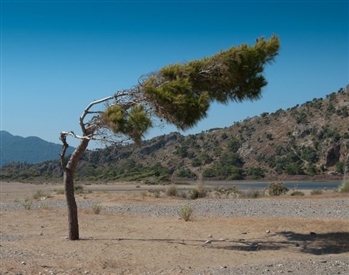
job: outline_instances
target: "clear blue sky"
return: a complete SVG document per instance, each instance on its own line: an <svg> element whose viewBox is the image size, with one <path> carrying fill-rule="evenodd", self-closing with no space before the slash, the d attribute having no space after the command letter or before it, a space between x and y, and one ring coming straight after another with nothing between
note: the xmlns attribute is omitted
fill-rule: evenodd
<svg viewBox="0 0 349 275"><path fill-rule="evenodd" d="M281 43L280 53L273 65L267 67L265 74L269 84L264 88L262 99L254 102L232 103L227 106L215 105L211 107L208 117L185 134L196 133L213 128L229 126L235 122L266 112L273 112L280 108L285 109L312 99L324 97L349 83L349 5L347 0L303 1L213 1L63 1L31 1L1 0L1 129L20 136L38 136L50 142L60 143L58 137L60 132L72 130L80 134L78 119L85 107L92 101L112 94L119 89L129 88L136 84L141 75L157 70L170 63L183 62L204 57L242 43L253 44L256 38L263 36L269 38L273 33L279 36ZM146 138L175 131L173 127L151 130ZM74 147L77 142L69 140Z"/></svg>

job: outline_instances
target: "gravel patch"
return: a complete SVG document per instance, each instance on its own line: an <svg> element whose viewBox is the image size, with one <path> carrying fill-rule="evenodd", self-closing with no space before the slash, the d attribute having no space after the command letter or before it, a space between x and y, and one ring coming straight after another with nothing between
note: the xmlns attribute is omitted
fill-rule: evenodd
<svg viewBox="0 0 349 275"><path fill-rule="evenodd" d="M129 204L112 206L102 206L103 211L119 214L136 215L146 215L155 217L174 216L178 216L178 212L184 205L188 204L194 208L194 215L196 218L213 217L275 217L326 218L349 219L349 198L343 198L339 199L333 198L320 198L318 199L246 199L208 199L185 201L179 205L177 201L172 205ZM46 208L67 208L66 201L47 201L32 202L31 209ZM15 202L13 203L6 203L0 204L0 211L7 211L24 209L23 203ZM79 208L87 209L91 209L93 205L102 203L101 201L95 200L76 201Z"/></svg>

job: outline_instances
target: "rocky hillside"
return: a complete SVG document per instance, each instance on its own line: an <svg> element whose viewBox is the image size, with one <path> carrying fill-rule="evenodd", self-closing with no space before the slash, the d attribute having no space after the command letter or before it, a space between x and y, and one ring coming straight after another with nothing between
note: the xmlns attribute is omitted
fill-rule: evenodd
<svg viewBox="0 0 349 275"><path fill-rule="evenodd" d="M105 149L86 152L80 162L77 176L77 180L103 181L126 180L140 180L155 183L166 180L185 179L224 179L228 180L259 179L265 179L338 178L342 178L345 167L346 159L349 153L349 91L348 87L323 98L316 98L312 100L285 110L280 109L273 113L263 113L259 116L248 118L229 127L213 129L197 134L185 136L178 133L172 133L154 138L143 143L140 148L133 145L109 147ZM41 164L18 167L20 164L7 165L2 168L1 177L8 180L15 179L49 179L61 176L58 162L46 162Z"/></svg>

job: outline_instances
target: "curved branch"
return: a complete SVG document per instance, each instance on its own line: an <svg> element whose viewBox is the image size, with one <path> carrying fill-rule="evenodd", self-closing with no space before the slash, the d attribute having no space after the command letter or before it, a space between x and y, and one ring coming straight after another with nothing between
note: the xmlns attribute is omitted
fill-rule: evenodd
<svg viewBox="0 0 349 275"><path fill-rule="evenodd" d="M79 119L80 126L85 137L87 135L87 131L85 127L85 125L83 121L85 118L90 112L89 110L95 105L108 101L116 97L116 95L112 95L114 96L109 96L99 100L96 100L92 102L87 106L82 114ZM74 133L73 137L75 135Z"/></svg>

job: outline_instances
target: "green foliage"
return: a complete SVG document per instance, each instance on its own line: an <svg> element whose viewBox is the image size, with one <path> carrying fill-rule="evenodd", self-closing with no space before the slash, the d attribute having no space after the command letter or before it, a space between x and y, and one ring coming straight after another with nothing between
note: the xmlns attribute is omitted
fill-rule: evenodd
<svg viewBox="0 0 349 275"><path fill-rule="evenodd" d="M105 111L102 116L102 120L113 132L117 133L121 133L128 136L138 144L140 143L143 136L150 127L152 127L152 122L143 105L135 105L130 108L124 108L121 106L116 104L108 107Z"/></svg>
<svg viewBox="0 0 349 275"><path fill-rule="evenodd" d="M200 120L206 117L210 102L215 101L226 104L230 101L235 101L239 102L247 99L252 100L259 99L261 95L261 90L267 83L263 75L265 65L272 62L278 53L280 45L279 40L277 36L273 36L268 40L262 38L256 41L255 45L251 46L243 44L238 47L234 47L210 57L181 64L172 64L161 69L158 74L151 75L143 84L144 92L149 100L154 106L157 115L172 124L183 130L193 126ZM163 108L156 108L160 106Z"/></svg>
<svg viewBox="0 0 349 275"><path fill-rule="evenodd" d="M245 198L259 198L264 196L264 193L262 191L255 189L248 189L248 190L241 192L241 196Z"/></svg>
<svg viewBox="0 0 349 275"><path fill-rule="evenodd" d="M307 114L305 112L301 112L296 118L296 122L299 124L304 124L308 123Z"/></svg>
<svg viewBox="0 0 349 275"><path fill-rule="evenodd" d="M49 194L45 193L41 190L37 190L32 196L33 200L40 200L42 198L51 196Z"/></svg>
<svg viewBox="0 0 349 275"><path fill-rule="evenodd" d="M299 191L294 191L289 195L292 196L304 196L305 194L303 192Z"/></svg>
<svg viewBox="0 0 349 275"><path fill-rule="evenodd" d="M25 210L30 210L32 207L33 201L31 199L27 198L26 198L24 202L22 203L22 207L23 206Z"/></svg>
<svg viewBox="0 0 349 275"><path fill-rule="evenodd" d="M286 193L290 190L284 186L282 182L272 182L267 186L268 192L270 196L278 196Z"/></svg>
<svg viewBox="0 0 349 275"><path fill-rule="evenodd" d="M301 157L305 160L310 163L314 163L318 161L319 157L317 152L314 148L307 146L301 148Z"/></svg>
<svg viewBox="0 0 349 275"><path fill-rule="evenodd" d="M235 137L231 137L231 138L228 143L227 146L229 151L234 152L232 153L236 153L240 147L241 146L241 142L236 138Z"/></svg>
<svg viewBox="0 0 349 275"><path fill-rule="evenodd" d="M273 140L272 134L270 133L266 133L266 138L269 140Z"/></svg>
<svg viewBox="0 0 349 275"><path fill-rule="evenodd" d="M207 193L207 191L202 184L200 184L195 188L190 190L188 195L189 199L195 199L202 198L206 197Z"/></svg>
<svg viewBox="0 0 349 275"><path fill-rule="evenodd" d="M81 185L77 185L75 186L74 187L74 194L79 195L77 194L82 194L84 191L84 187Z"/></svg>
<svg viewBox="0 0 349 275"><path fill-rule="evenodd" d="M178 213L180 217L181 218L185 221L189 221L190 220L192 215L194 211L194 208L191 206L187 204L188 205L183 206L178 212Z"/></svg>
<svg viewBox="0 0 349 275"><path fill-rule="evenodd" d="M343 174L344 170L344 163L340 161L336 163L336 171L339 173Z"/></svg>
<svg viewBox="0 0 349 275"><path fill-rule="evenodd" d="M53 190L55 191L57 195L63 195L65 193L64 189L57 189Z"/></svg>
<svg viewBox="0 0 349 275"><path fill-rule="evenodd" d="M299 157L294 151L290 150L290 151L285 154L287 155L281 156L275 156L270 157L267 161L270 167L274 168L277 173L279 174L286 173L292 175L297 175L304 174L302 161Z"/></svg>
<svg viewBox="0 0 349 275"><path fill-rule="evenodd" d="M235 197L239 194L241 194L241 193L235 185L228 187L218 187L213 190L215 190L215 194L219 196L220 198L222 195L225 196L227 198L232 195Z"/></svg>
<svg viewBox="0 0 349 275"><path fill-rule="evenodd" d="M253 176L253 179L259 179L264 177L264 170L262 168L258 167L252 167L247 170L247 175Z"/></svg>
<svg viewBox="0 0 349 275"><path fill-rule="evenodd" d="M197 177L198 176L189 169L187 168L183 168L185 169L181 169L176 172L176 176L178 177L185 178L189 178L193 179Z"/></svg>
<svg viewBox="0 0 349 275"><path fill-rule="evenodd" d="M166 196L177 196L178 192L177 186L173 184L172 184L168 186L167 187L165 191Z"/></svg>
<svg viewBox="0 0 349 275"><path fill-rule="evenodd" d="M319 189L316 189L311 191L311 195L319 195L323 194L323 190Z"/></svg>
<svg viewBox="0 0 349 275"><path fill-rule="evenodd" d="M102 210L102 206L99 204L93 204L92 206L92 210L94 214L100 214L101 210Z"/></svg>
<svg viewBox="0 0 349 275"><path fill-rule="evenodd" d="M349 193L349 180L345 180L345 182L344 180L339 188L339 192L344 193Z"/></svg>
<svg viewBox="0 0 349 275"><path fill-rule="evenodd" d="M176 150L176 154L180 157L183 158L188 157L188 151L186 146L181 146Z"/></svg>

